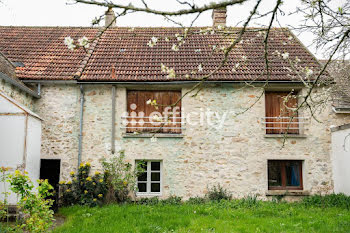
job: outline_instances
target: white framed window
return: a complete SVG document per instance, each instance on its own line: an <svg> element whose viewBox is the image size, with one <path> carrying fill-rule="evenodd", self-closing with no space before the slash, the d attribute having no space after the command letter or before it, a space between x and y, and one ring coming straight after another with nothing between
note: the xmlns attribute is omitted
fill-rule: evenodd
<svg viewBox="0 0 350 233"><path fill-rule="evenodd" d="M144 172L139 175L137 181L137 189L138 187L137 195L161 195L162 189L162 162L160 161L147 161L143 160L141 161L137 161L135 162L141 165L141 166L144 170Z"/></svg>

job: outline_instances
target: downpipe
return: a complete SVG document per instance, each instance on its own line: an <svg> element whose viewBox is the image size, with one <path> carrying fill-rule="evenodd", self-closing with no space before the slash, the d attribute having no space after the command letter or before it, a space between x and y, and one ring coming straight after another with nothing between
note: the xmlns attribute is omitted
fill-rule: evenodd
<svg viewBox="0 0 350 233"><path fill-rule="evenodd" d="M82 151L82 143L83 125L83 119L84 101L84 92L83 85L80 85L80 115L79 130L78 147L78 169L81 163Z"/></svg>

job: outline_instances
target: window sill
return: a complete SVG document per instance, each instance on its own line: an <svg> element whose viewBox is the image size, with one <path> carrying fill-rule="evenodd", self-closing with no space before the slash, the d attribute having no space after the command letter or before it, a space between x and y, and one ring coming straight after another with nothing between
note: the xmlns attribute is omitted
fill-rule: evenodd
<svg viewBox="0 0 350 233"><path fill-rule="evenodd" d="M269 190L266 192L266 196L306 196L310 195L309 191L303 190Z"/></svg>
<svg viewBox="0 0 350 233"><path fill-rule="evenodd" d="M154 134L144 133L137 134L129 133L124 133L123 132L122 137L127 138L150 138L154 137L159 138L182 138L185 136L182 134L165 134L167 133L162 134L158 133Z"/></svg>
<svg viewBox="0 0 350 233"><path fill-rule="evenodd" d="M265 134L264 137L267 138L307 138L307 135L303 134Z"/></svg>
<svg viewBox="0 0 350 233"><path fill-rule="evenodd" d="M136 193L136 197L158 197L162 196L162 193Z"/></svg>

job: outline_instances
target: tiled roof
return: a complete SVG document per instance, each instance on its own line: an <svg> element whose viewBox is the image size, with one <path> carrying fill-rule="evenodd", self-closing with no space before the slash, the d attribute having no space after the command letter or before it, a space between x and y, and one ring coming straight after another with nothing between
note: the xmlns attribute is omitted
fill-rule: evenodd
<svg viewBox="0 0 350 233"><path fill-rule="evenodd" d="M117 27L109 29L98 40L88 56L83 49L72 51L68 50L63 41L66 35L76 39L84 35L91 39L98 33L98 28L44 27L0 27L0 50L11 60L25 63L25 68L17 68L17 74L20 79L28 79L67 80L73 79L73 75L80 72L80 81L157 81L192 80L185 75L197 71L191 76L193 80L202 75L207 74L216 68L222 60L223 52L213 52L213 45L220 49L223 45L227 45L234 36L224 36L217 33L204 35L198 33L202 28L194 28L190 29L193 33L186 39L186 43L180 47L176 53L170 48L178 41L173 37L177 33L183 33L182 28L133 28ZM230 55L227 64L208 80L266 80L263 40L263 35L250 27L243 38L243 43L239 43ZM288 61L272 54L277 50L281 53L288 53L290 59L294 60L296 56L301 60L300 65L315 70L319 69L319 64L309 51L292 35L288 29L280 28L271 29L269 48L269 54L270 80L287 81L295 79L295 73L290 69ZM176 78L168 78L166 73L161 72L161 63L170 68L175 68ZM158 38L157 44L152 48L146 45L153 36ZM229 28L233 33L238 33L239 28ZM202 63L203 71L198 72L198 65ZM169 37L171 41L165 41L165 37ZM115 70L112 75L112 66Z"/></svg>
<svg viewBox="0 0 350 233"><path fill-rule="evenodd" d="M83 28L61 27L0 27L0 51L13 62L20 62L24 63L25 67L17 67L16 72L19 79L36 79L63 80L72 79L80 64L85 55L85 51L80 49L75 51L69 51L63 42L66 36L70 36L75 39L77 39L85 35L90 39L94 37L98 30L97 28Z"/></svg>
<svg viewBox="0 0 350 233"><path fill-rule="evenodd" d="M330 62L327 68L328 72L331 74L334 79L335 83L334 88L332 93L333 105L336 109L350 109L350 61L348 60L343 61L341 60L335 60ZM321 64L324 64L328 61L324 60L320 60Z"/></svg>

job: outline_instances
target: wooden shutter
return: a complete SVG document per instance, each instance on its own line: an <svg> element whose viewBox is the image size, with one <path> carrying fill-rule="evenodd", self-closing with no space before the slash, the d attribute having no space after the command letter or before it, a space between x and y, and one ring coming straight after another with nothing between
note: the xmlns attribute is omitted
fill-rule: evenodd
<svg viewBox="0 0 350 233"><path fill-rule="evenodd" d="M145 127L143 128L127 128L127 133L138 132L145 132L168 133L181 133L181 118L174 119L175 123L172 122L173 118L170 118L171 122L165 123L158 123L158 125L152 124L152 119L146 118L140 119L142 118L131 117L134 115L139 116L150 117L153 112L157 112L161 114L162 117L165 117L164 112L167 107L177 102L181 97L181 91L128 91L127 96L127 110L129 114L129 119L128 127ZM158 107L146 104L147 100L156 100L158 104ZM176 117L181 117L181 101L175 106L180 108ZM131 109L132 104L136 104L137 108L135 109ZM140 124L140 120L144 120L144 125ZM132 121L138 122L137 124L132 125ZM175 127L178 127L178 129L171 129ZM160 127L158 129L153 127Z"/></svg>
<svg viewBox="0 0 350 233"><path fill-rule="evenodd" d="M298 114L292 110L287 108L293 108L297 107L297 99L295 95L292 95L285 103L285 97L291 93L289 92L265 92L265 102L266 122L266 134L280 134L284 133L293 134L299 134L299 126L297 116L298 118ZM288 118L274 119L268 117L290 117Z"/></svg>

